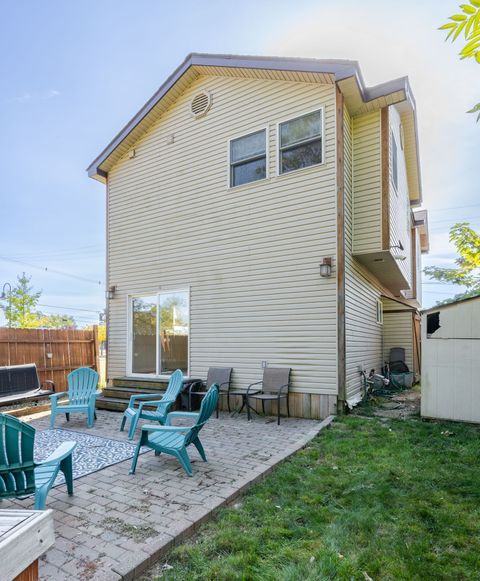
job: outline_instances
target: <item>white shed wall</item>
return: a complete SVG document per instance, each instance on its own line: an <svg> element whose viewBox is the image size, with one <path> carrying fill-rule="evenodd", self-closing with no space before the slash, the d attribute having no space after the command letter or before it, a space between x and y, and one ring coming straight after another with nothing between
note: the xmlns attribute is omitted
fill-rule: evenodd
<svg viewBox="0 0 480 581"><path fill-rule="evenodd" d="M440 309L440 328L431 337L427 337L427 314L422 316L422 399L421 410L422 416L436 418L480 423L480 298Z"/></svg>

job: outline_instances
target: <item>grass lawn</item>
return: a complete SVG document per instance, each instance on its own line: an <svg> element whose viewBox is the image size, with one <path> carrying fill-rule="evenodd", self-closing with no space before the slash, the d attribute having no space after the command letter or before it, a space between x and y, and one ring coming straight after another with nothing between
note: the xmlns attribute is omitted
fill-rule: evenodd
<svg viewBox="0 0 480 581"><path fill-rule="evenodd" d="M335 421L331 428L322 432L307 448L282 465L262 483L254 487L238 506L221 511L216 520L204 526L198 536L174 550L149 573L149 579L176 580L237 580L288 581L333 579L370 581L408 579L480 579L480 429L469 425L347 417ZM173 568L161 570L164 562Z"/></svg>

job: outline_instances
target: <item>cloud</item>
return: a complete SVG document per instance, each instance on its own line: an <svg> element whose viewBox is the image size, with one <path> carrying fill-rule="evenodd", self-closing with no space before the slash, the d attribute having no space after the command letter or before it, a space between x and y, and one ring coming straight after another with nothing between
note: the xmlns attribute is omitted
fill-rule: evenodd
<svg viewBox="0 0 480 581"><path fill-rule="evenodd" d="M47 100L52 99L61 95L61 92L55 89L50 89L46 91L32 92L25 92L19 95L12 98L10 101L20 103L26 103L30 102Z"/></svg>

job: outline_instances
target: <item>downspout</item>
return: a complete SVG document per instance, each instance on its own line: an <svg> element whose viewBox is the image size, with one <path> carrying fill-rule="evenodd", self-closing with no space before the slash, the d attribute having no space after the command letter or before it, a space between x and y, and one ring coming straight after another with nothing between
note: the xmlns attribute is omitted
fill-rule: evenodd
<svg viewBox="0 0 480 581"><path fill-rule="evenodd" d="M346 380L346 340L345 317L345 202L344 179L344 115L343 111L344 101L343 95L337 85L336 90L336 174L337 202L337 262L336 266L337 286L337 408L337 414L345 414L347 401Z"/></svg>

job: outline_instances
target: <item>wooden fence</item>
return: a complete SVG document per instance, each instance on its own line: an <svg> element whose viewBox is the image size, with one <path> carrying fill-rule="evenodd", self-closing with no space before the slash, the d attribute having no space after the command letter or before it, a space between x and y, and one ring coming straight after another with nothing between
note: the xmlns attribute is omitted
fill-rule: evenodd
<svg viewBox="0 0 480 581"><path fill-rule="evenodd" d="M0 328L0 366L35 363L42 383L47 379L54 381L56 391L63 391L67 386L67 375L73 370L79 367L90 367L98 370L98 329L94 325L93 330L41 329L20 329Z"/></svg>

